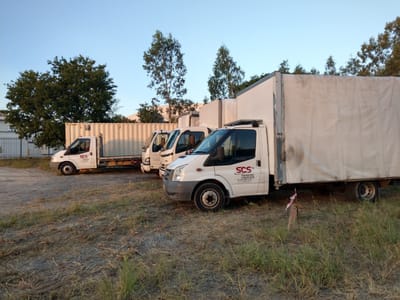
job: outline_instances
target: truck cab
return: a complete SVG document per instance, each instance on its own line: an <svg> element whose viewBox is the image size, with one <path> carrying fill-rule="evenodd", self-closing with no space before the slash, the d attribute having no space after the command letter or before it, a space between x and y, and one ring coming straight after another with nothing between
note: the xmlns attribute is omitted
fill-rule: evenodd
<svg viewBox="0 0 400 300"><path fill-rule="evenodd" d="M160 154L168 139L170 131L158 130L153 132L143 147L142 155L141 170L144 173L146 173L154 171L158 171L161 165L161 158Z"/></svg>
<svg viewBox="0 0 400 300"><path fill-rule="evenodd" d="M182 128L178 128L172 131L168 139L164 148L161 152L161 164L159 174L161 176L163 175L167 166L173 161L177 158L191 153L200 143L211 131L208 127L184 127Z"/></svg>
<svg viewBox="0 0 400 300"><path fill-rule="evenodd" d="M267 132L264 125L253 123L227 127L214 131L193 151L192 155L185 156L177 159L168 166L163 177L164 190L170 198L177 200L186 200L193 201L200 210L215 211L225 206L231 198L254 195L264 195L269 193L269 177L270 171L268 157Z"/></svg>
<svg viewBox="0 0 400 300"><path fill-rule="evenodd" d="M81 169L91 169L97 167L97 161L98 151L100 151L96 145L97 144L96 137L91 136L89 137L79 137L68 146L67 149L60 151L54 154L51 158L50 166L57 169L64 175L71 175L77 172Z"/></svg>

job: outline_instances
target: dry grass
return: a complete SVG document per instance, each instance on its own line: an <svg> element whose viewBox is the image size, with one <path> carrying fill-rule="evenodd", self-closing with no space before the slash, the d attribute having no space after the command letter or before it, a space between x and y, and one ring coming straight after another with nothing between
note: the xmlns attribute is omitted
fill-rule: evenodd
<svg viewBox="0 0 400 300"><path fill-rule="evenodd" d="M388 188L377 205L362 205L330 196L315 195L307 191L299 191L299 201L303 206L299 214L297 228L287 232L287 216L284 211L288 193L281 192L266 200L234 201L231 207L217 213L204 213L197 211L192 203L176 203L165 198L159 181L153 180L139 183L121 184L105 190L99 187L80 190L78 201L57 197L45 201L62 205L43 205L42 209L6 217L0 220L0 298L11 299L62 298L117 299L215 299L317 298L340 299L346 298L397 299L400 294L400 220L399 189L395 187ZM70 196L76 199L78 194Z"/></svg>
<svg viewBox="0 0 400 300"><path fill-rule="evenodd" d="M22 158L20 159L0 159L0 167L4 167L23 168L38 168L42 170L46 170L46 171L50 170L49 164L50 160L50 158Z"/></svg>

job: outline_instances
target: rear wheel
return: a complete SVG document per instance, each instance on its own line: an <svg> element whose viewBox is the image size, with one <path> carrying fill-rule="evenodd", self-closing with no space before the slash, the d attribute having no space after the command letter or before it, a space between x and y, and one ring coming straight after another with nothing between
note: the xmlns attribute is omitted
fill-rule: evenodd
<svg viewBox="0 0 400 300"><path fill-rule="evenodd" d="M377 183L373 182L358 182L353 185L354 188L353 191L356 197L359 201L366 202L374 202L378 199L378 195L379 191Z"/></svg>
<svg viewBox="0 0 400 300"><path fill-rule="evenodd" d="M226 200L224 192L220 186L214 183L204 183L198 187L194 195L194 201L197 208L204 211L216 211L224 207Z"/></svg>
<svg viewBox="0 0 400 300"><path fill-rule="evenodd" d="M74 165L71 163L66 162L68 163L63 163L60 168L61 173L64 175L72 175L76 173L76 169Z"/></svg>

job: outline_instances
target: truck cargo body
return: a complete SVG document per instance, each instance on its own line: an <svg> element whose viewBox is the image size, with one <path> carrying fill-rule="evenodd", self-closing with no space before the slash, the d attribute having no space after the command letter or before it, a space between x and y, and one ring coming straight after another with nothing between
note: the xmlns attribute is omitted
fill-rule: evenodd
<svg viewBox="0 0 400 300"><path fill-rule="evenodd" d="M283 75L278 73L244 92L237 97L238 109L238 119L261 119L266 126L269 140L269 163L277 184L364 180L378 178L387 178L400 177L400 78L392 77L353 77L297 75Z"/></svg>
<svg viewBox="0 0 400 300"><path fill-rule="evenodd" d="M219 100L214 100L204 105L200 108L199 117L199 126L203 126L208 127L214 129L223 127L224 124L237 120L237 110L236 99L217 99Z"/></svg>
<svg viewBox="0 0 400 300"><path fill-rule="evenodd" d="M299 75L285 75L274 73L238 94L236 100L238 121L225 128L218 130L204 140L193 154L170 164L163 179L165 191L171 198L193 200L200 209L215 210L223 206L226 199L247 196L268 194L270 190L268 177L273 177L276 188L288 184L354 182L354 195L361 200L376 200L378 186L388 180L400 177L400 77L354 77Z"/></svg>

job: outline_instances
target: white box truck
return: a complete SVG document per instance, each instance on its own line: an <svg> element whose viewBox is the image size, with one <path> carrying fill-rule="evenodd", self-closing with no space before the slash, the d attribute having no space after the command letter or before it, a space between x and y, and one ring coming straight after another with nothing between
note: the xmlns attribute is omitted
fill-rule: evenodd
<svg viewBox="0 0 400 300"><path fill-rule="evenodd" d="M108 167L129 166L139 166L141 161L143 146L146 140L156 130L168 130L175 127L175 124L163 123L65 123L66 145L69 145L66 149L58 152L52 156L50 166L57 169L64 175L70 175L78 172L83 169L92 169Z"/></svg>
<svg viewBox="0 0 400 300"><path fill-rule="evenodd" d="M200 210L217 210L225 205L230 198L258 195L267 195L271 191L270 178L277 188L283 185L318 183L344 183L353 188L354 195L360 200L373 201L377 198L379 187L400 176L400 77L353 77L306 75L294 75L275 73L240 93L237 97L237 108L238 118L256 121L237 122L228 127L216 130L203 141L192 154L179 159L169 165L163 177L164 190L171 199L192 200Z"/></svg>
<svg viewBox="0 0 400 300"><path fill-rule="evenodd" d="M190 153L194 148L198 146L203 139L208 136L211 131L208 127L201 126L203 127L189 127L177 128L171 132L169 137L161 153L161 165L159 171L159 176L162 177L164 173L167 166L179 157L183 156Z"/></svg>
<svg viewBox="0 0 400 300"><path fill-rule="evenodd" d="M141 171L144 173L154 172L156 171L158 172L162 165L161 152L163 151L167 141L169 137L170 131L159 130L154 132L152 136L148 140L143 148L142 154ZM198 126L199 118L199 114L197 111L193 111L182 115L178 118L178 126L174 125L174 127L170 129L171 131L177 127L182 128L194 127ZM173 157L168 159L168 164Z"/></svg>

